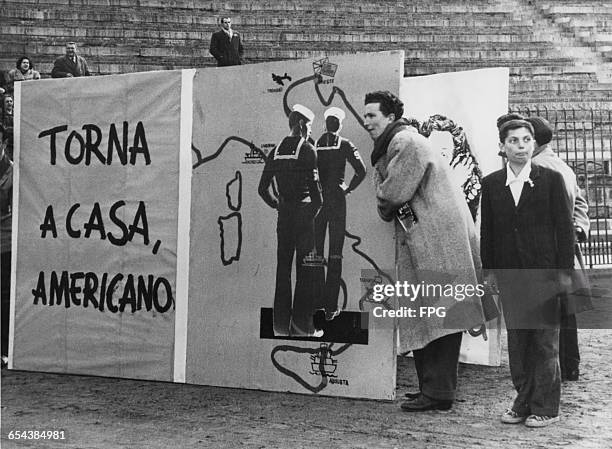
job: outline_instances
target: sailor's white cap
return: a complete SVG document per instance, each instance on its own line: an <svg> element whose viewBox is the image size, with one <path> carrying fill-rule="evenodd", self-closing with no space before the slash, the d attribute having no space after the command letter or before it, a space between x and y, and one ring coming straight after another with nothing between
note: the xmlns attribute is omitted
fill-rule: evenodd
<svg viewBox="0 0 612 449"><path fill-rule="evenodd" d="M343 121L346 115L344 111L341 109L337 107L331 107L324 112L324 116L325 120L328 116L333 116L337 118L341 122Z"/></svg>
<svg viewBox="0 0 612 449"><path fill-rule="evenodd" d="M309 121L313 121L315 114L308 108L300 104L295 104L292 108L292 110L297 112L301 114Z"/></svg>

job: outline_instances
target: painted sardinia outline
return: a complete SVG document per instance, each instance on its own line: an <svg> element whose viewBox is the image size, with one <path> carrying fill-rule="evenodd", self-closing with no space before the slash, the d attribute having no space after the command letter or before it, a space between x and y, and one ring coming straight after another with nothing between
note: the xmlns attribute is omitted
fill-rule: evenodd
<svg viewBox="0 0 612 449"><path fill-rule="evenodd" d="M241 209L242 201L242 175L240 171L236 171L235 176L226 186L226 195L228 206L233 211L237 212ZM238 182L238 205L236 206L233 205L232 198L230 191L230 187L234 182Z"/></svg>
<svg viewBox="0 0 612 449"><path fill-rule="evenodd" d="M221 258L223 265L229 265L235 261L238 261L240 258L242 242L242 215L238 212L233 212L225 216L220 216L217 221L220 231L220 244ZM238 223L237 230L238 228L238 244L236 249L236 253L228 259L225 255L224 220L229 220L233 218L233 217L237 217Z"/></svg>

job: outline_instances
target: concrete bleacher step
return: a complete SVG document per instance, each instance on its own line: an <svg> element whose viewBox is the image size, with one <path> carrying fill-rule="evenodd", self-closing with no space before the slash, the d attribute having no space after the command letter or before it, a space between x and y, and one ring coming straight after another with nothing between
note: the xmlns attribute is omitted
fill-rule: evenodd
<svg viewBox="0 0 612 449"><path fill-rule="evenodd" d="M326 32L267 30L247 30L243 35L246 43L258 42L269 43L314 42L321 44L330 43L337 44L357 42L382 44L386 42L398 42L432 46L450 46L454 48L462 48L512 50L518 45L523 49L539 50L552 48L553 44L533 39L521 39L520 41L509 34L500 35L490 34L452 34L452 30L446 34L433 33L401 34L353 31L341 32L330 30ZM154 29L107 27L102 29L95 27L82 27L69 34L62 26L42 27L2 24L0 28L0 35L5 35L5 43L22 41L20 35L27 35L29 41L44 41L48 44L57 45L60 51L66 39L86 39L90 45L105 42L115 45L117 39L121 39L124 43L135 44L139 43L146 44L151 42L164 45L189 44L200 46L209 39L210 32L198 31L175 31Z"/></svg>
<svg viewBox="0 0 612 449"><path fill-rule="evenodd" d="M405 50L407 59L416 58L445 58L487 60L505 62L537 59L556 63L572 63L571 57L553 56L548 53L550 49L535 45L531 48L517 49L513 44L495 43L483 46L472 42L465 42L451 46L446 43L428 45L424 48L421 42L397 40L382 41L385 50L400 49ZM376 38L388 38L383 35L331 35L331 39L321 40L315 36L295 34L291 35L284 35L282 40L268 40L264 35L261 41L251 41L247 47L249 56L258 59L265 57L277 59L288 58L310 57L312 51L322 52L334 47L333 54L345 52L371 52L373 43L380 43ZM90 41L89 45L80 47L80 53L85 56L103 57L108 56L166 56L170 57L181 56L208 56L207 45L201 45L201 41L197 39L184 40L159 38L147 41L139 38L127 39L123 46L116 46L112 39L100 38ZM24 47L18 38L5 37L3 53L17 49L41 56L48 55L61 54L65 40L39 36L32 37Z"/></svg>
<svg viewBox="0 0 612 449"><path fill-rule="evenodd" d="M356 12L369 12L387 14L406 12L477 12L481 11L494 12L509 12L507 7L502 4L485 0L473 1L466 4L448 3L438 3L415 0L409 2L379 2L373 3L345 1L313 1L309 2L284 0L276 1L226 1L222 2L193 0L140 0L137 5L142 8L171 8L182 9L199 12L255 11L286 12L292 13L299 11L330 13L337 11L348 10ZM5 3L21 3L43 5L61 5L79 7L117 7L128 8L136 6L132 0L10 0L5 0Z"/></svg>
<svg viewBox="0 0 612 449"><path fill-rule="evenodd" d="M612 32L608 32L610 33L597 33L594 35L592 37L594 41L600 43L610 45L612 45Z"/></svg>
<svg viewBox="0 0 612 449"><path fill-rule="evenodd" d="M593 39L598 28L608 20L604 14L593 22L575 22L559 29L542 27L539 19L529 14L517 14L516 2L488 0L432 2L428 0L366 2L349 0L320 0L305 2L301 0L229 0L224 2L192 0L24 0L2 0L3 18L0 24L0 61L9 61L13 67L15 55L32 52L43 75L48 74L54 59L62 53L66 40L76 40L82 53L97 73L120 73L129 71L211 66L215 63L208 53L209 34L217 29L217 20L222 15L231 15L235 27L245 38L247 62L320 57L363 51L403 49L406 53L405 73L413 75L486 67L507 66L511 68L511 101L526 102L526 97L564 102L573 100L585 104L596 104L608 91L608 86L595 82L608 74L608 68L584 54L584 48L570 43L574 28L586 24L581 30ZM599 53L605 57L607 41L599 39ZM572 15L575 20L583 20L585 15ZM559 15L553 8L552 16Z"/></svg>
<svg viewBox="0 0 612 449"><path fill-rule="evenodd" d="M464 34L478 30L494 32L502 27L514 34L522 30L526 32L532 23L508 23L507 17L500 17L496 22L486 16L479 18L452 17L444 18L435 15L430 18L417 17L382 17L378 15L365 16L349 14L345 17L339 16L328 16L320 17L310 14L286 16L254 15L250 14L245 16L233 16L232 20L237 31L251 27L259 29L285 29L289 30L293 27L304 27L319 32L326 29L351 30L367 29L374 30L378 28L382 31L411 33L420 28L442 30L447 27ZM183 29L187 26L192 27L204 27L208 30L215 30L218 18L214 16L193 16L187 13L173 14L162 12L140 15L137 20L130 20L132 15L119 12L82 11L78 13L58 11L31 11L12 11L3 18L3 23L22 24L26 25L44 22L45 25L58 25L66 27L72 25L85 28L93 26L124 26L128 28L138 26L158 29Z"/></svg>
<svg viewBox="0 0 612 449"><path fill-rule="evenodd" d="M605 61L612 61L612 46L607 37L612 29L612 3L599 1L585 0L578 2L572 2L562 1L545 3L539 0L535 0L544 14L551 20L567 31L573 33L576 39L588 45ZM610 75L600 74L601 81L605 83L611 83ZM598 34L603 36L598 38Z"/></svg>
<svg viewBox="0 0 612 449"><path fill-rule="evenodd" d="M566 1L562 0L560 1L555 1L547 5L543 5L543 9L549 14L612 14L612 4L603 1L595 2L587 0L577 1Z"/></svg>

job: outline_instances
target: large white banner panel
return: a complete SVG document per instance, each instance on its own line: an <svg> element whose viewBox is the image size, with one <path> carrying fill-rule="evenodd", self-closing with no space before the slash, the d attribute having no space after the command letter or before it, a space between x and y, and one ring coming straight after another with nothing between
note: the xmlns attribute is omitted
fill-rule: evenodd
<svg viewBox="0 0 612 449"><path fill-rule="evenodd" d="M400 89L400 97L405 104L405 116L415 118L420 124L420 132L430 138L434 151L440 151L453 167L453 172L457 184L461 186L471 174L472 162L467 163L470 154L475 160L481 177L501 168L501 160L498 156L498 137L496 123L497 117L508 112L509 69L505 68L491 68L468 71L438 74L426 76L403 78ZM473 338L466 335L463 340L460 360L464 362L497 366L501 363L500 318L488 323L485 332L481 329L475 332L478 336ZM479 216L475 215L478 232L479 230ZM466 200L470 188L465 188ZM478 207L474 201L474 211ZM478 184L474 193L480 189ZM462 157L453 157L458 154Z"/></svg>
<svg viewBox="0 0 612 449"><path fill-rule="evenodd" d="M14 224L18 231L13 308L12 368L172 381L177 248L178 171L181 71L169 71L103 77L50 80L22 84L20 103L20 129L16 165L18 176L18 198Z"/></svg>

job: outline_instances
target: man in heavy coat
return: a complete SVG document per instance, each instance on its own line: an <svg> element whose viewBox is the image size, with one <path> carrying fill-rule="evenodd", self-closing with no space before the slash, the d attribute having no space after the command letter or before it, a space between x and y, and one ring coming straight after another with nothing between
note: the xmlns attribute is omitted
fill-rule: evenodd
<svg viewBox="0 0 612 449"><path fill-rule="evenodd" d="M401 405L404 411L442 410L450 408L455 398L457 379L457 368L463 330L480 325L483 321L481 304L474 288L478 286L477 271L480 267L477 235L471 215L460 189L452 180L448 163L430 148L429 142L403 119L403 103L394 95L386 91L367 93L365 100L365 126L374 141L374 148L371 158L374 169L373 178L379 215L384 221L395 221L396 258L395 262L399 281L432 286L445 286L445 295L436 290L431 294L422 294L414 300L400 297L400 305L413 308L430 307L446 311L445 316L435 315L399 319L400 352L412 351L419 380L420 392L408 395L410 399ZM446 294L446 286L451 286L453 291L460 292L466 286L470 286L468 294ZM400 208L406 218L397 215Z"/></svg>

